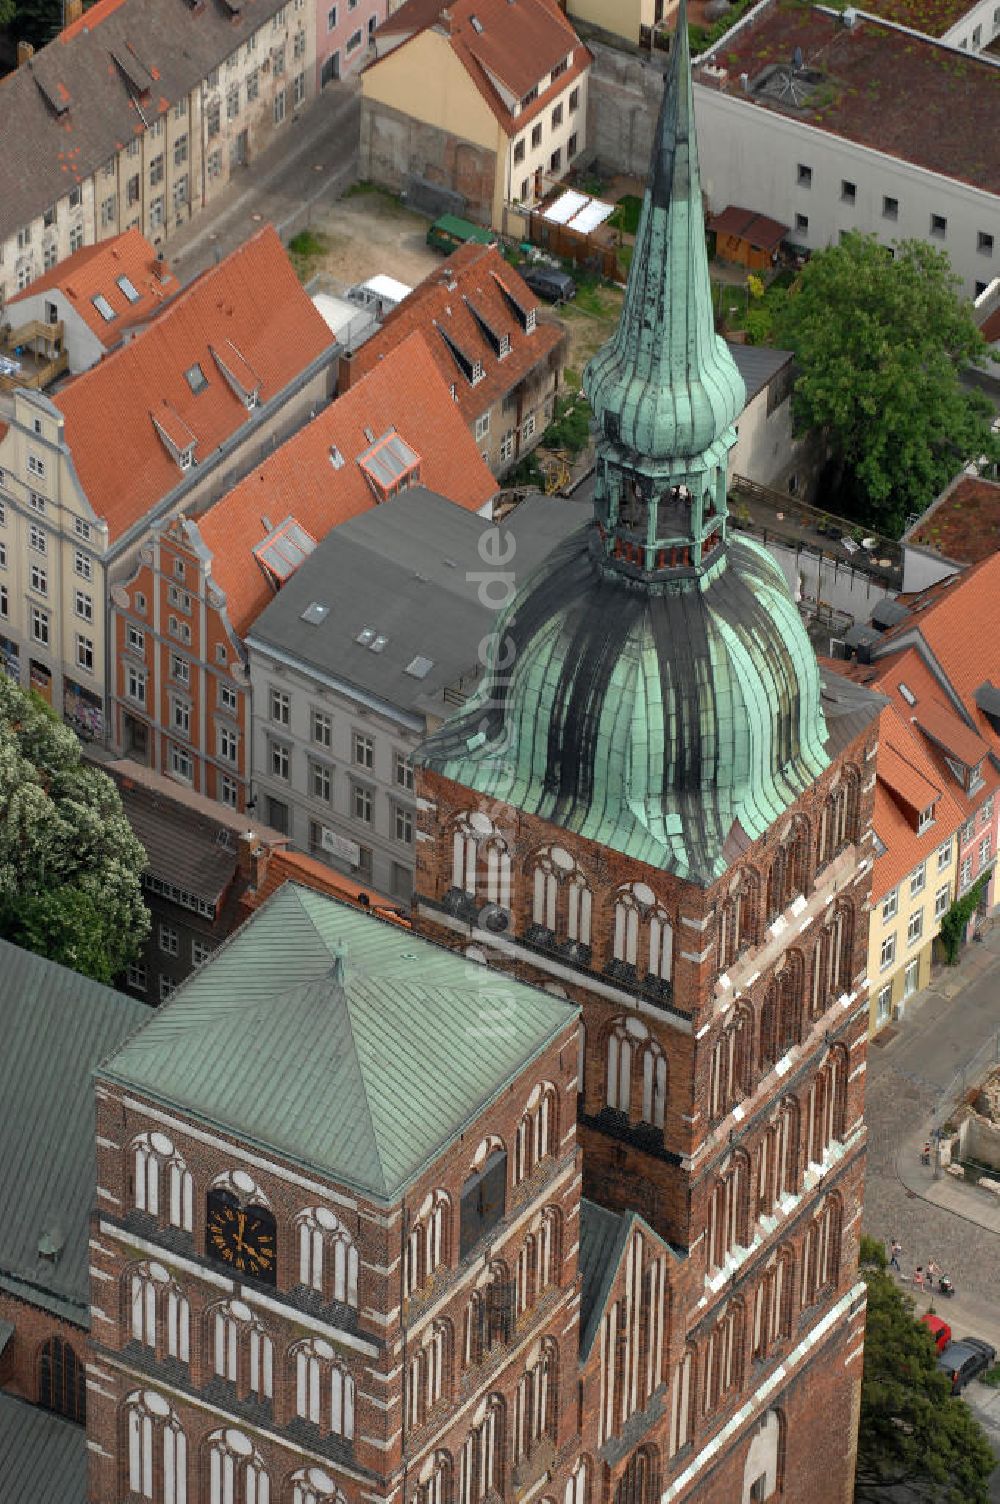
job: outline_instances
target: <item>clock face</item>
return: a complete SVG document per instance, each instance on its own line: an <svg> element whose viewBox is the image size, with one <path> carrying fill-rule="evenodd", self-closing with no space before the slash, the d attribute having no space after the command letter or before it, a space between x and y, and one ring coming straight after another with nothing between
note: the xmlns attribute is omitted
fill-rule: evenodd
<svg viewBox="0 0 1000 1504"><path fill-rule="evenodd" d="M206 1231L208 1254L234 1271L273 1285L276 1281L276 1235L275 1220L271 1213L258 1206L241 1207L235 1197L225 1192L212 1192L208 1199Z"/></svg>

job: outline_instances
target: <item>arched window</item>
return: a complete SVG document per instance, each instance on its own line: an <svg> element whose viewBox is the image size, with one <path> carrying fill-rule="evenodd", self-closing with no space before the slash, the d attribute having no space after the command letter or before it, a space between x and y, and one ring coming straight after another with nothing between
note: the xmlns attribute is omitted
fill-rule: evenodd
<svg viewBox="0 0 1000 1504"><path fill-rule="evenodd" d="M496 1260L489 1265L484 1283L472 1292L466 1311L464 1339L464 1361L466 1368L481 1361L495 1344L511 1342L516 1316L516 1289L504 1261Z"/></svg>
<svg viewBox="0 0 1000 1504"><path fill-rule="evenodd" d="M835 1287L838 1279L842 1222L842 1206L838 1193L831 1193L824 1200L806 1232L802 1253L802 1309L806 1308Z"/></svg>
<svg viewBox="0 0 1000 1504"><path fill-rule="evenodd" d="M237 1429L219 1429L209 1436L207 1446L208 1454L209 1504L270 1504L270 1479L262 1458L250 1438Z"/></svg>
<svg viewBox="0 0 1000 1504"><path fill-rule="evenodd" d="M299 1283L317 1292L323 1299L357 1308L358 1300L358 1253L352 1238L333 1212L323 1206L303 1211L298 1221L299 1253Z"/></svg>
<svg viewBox="0 0 1000 1504"><path fill-rule="evenodd" d="M602 1331L598 1439L601 1446L610 1436L620 1434L632 1415L645 1407L662 1378L666 1309L665 1271L662 1259L650 1255L641 1232L632 1233L625 1257L623 1293L604 1314Z"/></svg>
<svg viewBox="0 0 1000 1504"><path fill-rule="evenodd" d="M255 1313L243 1301L231 1300L208 1310L205 1315L207 1340L210 1344L214 1375L234 1385L238 1398L254 1397L259 1400L273 1399L273 1344Z"/></svg>
<svg viewBox="0 0 1000 1504"><path fill-rule="evenodd" d="M482 1404L476 1414L476 1419L463 1445L459 1462L458 1504L479 1504L492 1491L502 1492L505 1408L502 1396L493 1393Z"/></svg>
<svg viewBox="0 0 1000 1504"><path fill-rule="evenodd" d="M745 1005L739 1005L714 1046L710 1070L709 1105L711 1121L717 1121L748 1095L751 1088L752 1016Z"/></svg>
<svg viewBox="0 0 1000 1504"><path fill-rule="evenodd" d="M573 1472L568 1479L565 1487L563 1504L589 1504L589 1481L591 1466L589 1459L585 1456L580 1458Z"/></svg>
<svg viewBox="0 0 1000 1504"><path fill-rule="evenodd" d="M859 808L860 778L857 769L846 765L841 771L838 782L831 790L823 807L817 839L817 867L823 867L830 861L847 845L857 839Z"/></svg>
<svg viewBox="0 0 1000 1504"><path fill-rule="evenodd" d="M422 1425L450 1388L452 1337L450 1322L438 1320L425 1329L419 1350L410 1362L408 1376L407 1407L408 1423L411 1429Z"/></svg>
<svg viewBox="0 0 1000 1504"><path fill-rule="evenodd" d="M647 1445L639 1448L632 1456L615 1490L614 1504L653 1504L659 1493L658 1474L658 1455L655 1447Z"/></svg>
<svg viewBox="0 0 1000 1504"><path fill-rule="evenodd" d="M694 1345L689 1345L675 1368L671 1400L670 1443L670 1457L675 1456L679 1450L693 1441L696 1403L694 1389L697 1370L697 1354Z"/></svg>
<svg viewBox="0 0 1000 1504"><path fill-rule="evenodd" d="M756 1504L760 1501L776 1499L782 1486L784 1453L784 1421L780 1413L772 1408L762 1416L749 1447L745 1466L740 1504Z"/></svg>
<svg viewBox="0 0 1000 1504"><path fill-rule="evenodd" d="M550 1082L537 1083L530 1095L516 1135L514 1161L514 1183L518 1184L529 1175L541 1160L557 1151L558 1141L557 1094Z"/></svg>
<svg viewBox="0 0 1000 1504"><path fill-rule="evenodd" d="M334 1348L321 1337L303 1342L294 1348L296 1379L296 1415L319 1428L322 1434L332 1433L350 1439L354 1435L355 1389L354 1378L337 1362Z"/></svg>
<svg viewBox="0 0 1000 1504"><path fill-rule="evenodd" d="M171 1278L166 1268L155 1262L144 1262L126 1271L123 1277L128 1305L128 1325L131 1339L153 1350L160 1357L171 1357L187 1364L190 1358L190 1310L188 1300L178 1285Z"/></svg>
<svg viewBox="0 0 1000 1504"><path fill-rule="evenodd" d="M532 938L538 942L559 943L576 947L574 954L581 955L582 950L589 950L591 939L592 896L589 885L574 858L562 846L546 847L536 854L530 865L532 901Z"/></svg>
<svg viewBox="0 0 1000 1504"><path fill-rule="evenodd" d="M436 1270L449 1261L449 1237L450 1203L446 1194L439 1190L426 1198L411 1226L404 1255L404 1295L410 1296L423 1287L432 1277Z"/></svg>
<svg viewBox="0 0 1000 1504"><path fill-rule="evenodd" d="M708 1266L710 1270L720 1268L729 1254L739 1246L746 1246L749 1236L748 1202L749 1198L748 1167L745 1154L741 1150L734 1153L728 1167L718 1178L710 1200L707 1239Z"/></svg>
<svg viewBox="0 0 1000 1504"><path fill-rule="evenodd" d="M790 1249L784 1248L777 1253L764 1271L754 1296L752 1346L753 1359L765 1359L777 1344L791 1336L793 1255Z"/></svg>
<svg viewBox="0 0 1000 1504"><path fill-rule="evenodd" d="M86 1423L86 1401L85 1368L72 1345L58 1337L52 1337L41 1346L38 1356L38 1404L81 1425Z"/></svg>
<svg viewBox="0 0 1000 1504"><path fill-rule="evenodd" d="M793 1194L798 1190L799 1172L799 1106L795 1097L788 1097L780 1104L776 1114L755 1151L755 1212L757 1218L771 1213L784 1196Z"/></svg>
<svg viewBox="0 0 1000 1504"><path fill-rule="evenodd" d="M782 914L796 896L804 893L808 882L808 855L810 843L809 823L804 816L798 815L793 818L781 843L775 852L768 875L765 910L767 923L771 924Z"/></svg>
<svg viewBox="0 0 1000 1504"><path fill-rule="evenodd" d="M854 919L852 906L844 900L836 904L830 917L818 936L814 952L812 1002L812 1014L815 1019L840 995L849 988L854 934Z"/></svg>
<svg viewBox="0 0 1000 1504"><path fill-rule="evenodd" d="M742 1380L744 1313L742 1304L738 1299L729 1302L723 1314L710 1333L706 1346L704 1374L704 1414L709 1415L729 1393L738 1388Z"/></svg>
<svg viewBox="0 0 1000 1504"><path fill-rule="evenodd" d="M585 1095L586 1085L586 1044L587 1040L586 1029L582 1015L578 1021L578 1065L577 1088L578 1101L582 1104Z"/></svg>
<svg viewBox="0 0 1000 1504"><path fill-rule="evenodd" d="M667 1064L662 1049L639 1019L631 1017L615 1020L608 1035L606 1100L608 1106L623 1113L633 1122L643 1122L662 1129L664 1125L667 1093Z"/></svg>
<svg viewBox="0 0 1000 1504"><path fill-rule="evenodd" d="M316 1467L310 1467L299 1470L292 1477L292 1504L344 1504L344 1497L333 1479L323 1469Z"/></svg>
<svg viewBox="0 0 1000 1504"><path fill-rule="evenodd" d="M759 1059L760 1071L767 1071L802 1039L802 980L804 973L804 961L799 951L791 951L786 954L780 970L774 976L769 986L761 1009Z"/></svg>
<svg viewBox="0 0 1000 1504"><path fill-rule="evenodd" d="M558 1389L558 1353L555 1341L551 1338L545 1338L536 1347L530 1356L528 1365L520 1380L515 1394L513 1429L513 1455L516 1463L530 1455L534 1448L543 1438L555 1436L556 1427L556 1404Z"/></svg>
<svg viewBox="0 0 1000 1504"><path fill-rule="evenodd" d="M543 1210L541 1217L541 1224L536 1236L537 1246L537 1288L539 1293L549 1287L560 1283L562 1221L560 1211L555 1207L549 1207Z"/></svg>
<svg viewBox="0 0 1000 1504"><path fill-rule="evenodd" d="M811 1083L807 1105L806 1132L807 1159L809 1163L822 1164L828 1149L836 1141L842 1140L845 1128L847 1069L847 1055L842 1046L834 1046L830 1051Z"/></svg>
<svg viewBox="0 0 1000 1504"><path fill-rule="evenodd" d="M167 1136L159 1132L141 1134L132 1144L132 1172L133 1198L135 1209L157 1219L160 1225L169 1225L191 1233L193 1222L193 1179L182 1157Z"/></svg>
<svg viewBox="0 0 1000 1504"><path fill-rule="evenodd" d="M459 817L452 835L452 887L479 899L509 910L511 906L511 860L508 846L488 817L480 811L472 811Z"/></svg>
<svg viewBox="0 0 1000 1504"><path fill-rule="evenodd" d="M620 888L615 895L614 927L612 945L612 957L607 967L608 973L623 980L655 985L659 992L668 986L672 978L673 926L652 890L647 885L639 883Z"/></svg>
<svg viewBox="0 0 1000 1504"><path fill-rule="evenodd" d="M187 1504L187 1448L186 1437L177 1416L166 1399L154 1390L132 1392L127 1398L122 1413L123 1435L121 1489L132 1496L159 1504Z"/></svg>
<svg viewBox="0 0 1000 1504"><path fill-rule="evenodd" d="M717 963L720 971L727 971L746 947L757 942L759 891L756 878L746 870L741 876L737 887L729 895L720 907L717 934Z"/></svg>
<svg viewBox="0 0 1000 1504"><path fill-rule="evenodd" d="M439 1450L426 1460L421 1470L419 1483L414 1498L414 1504L452 1504L452 1487L453 1467L451 1455L447 1451Z"/></svg>

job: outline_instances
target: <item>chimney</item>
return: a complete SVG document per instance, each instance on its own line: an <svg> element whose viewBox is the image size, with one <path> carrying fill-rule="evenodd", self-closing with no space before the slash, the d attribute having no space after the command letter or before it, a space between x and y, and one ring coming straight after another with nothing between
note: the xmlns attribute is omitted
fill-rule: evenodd
<svg viewBox="0 0 1000 1504"><path fill-rule="evenodd" d="M34 46L29 41L18 41L17 48L17 66L20 67L31 60L34 54Z"/></svg>
<svg viewBox="0 0 1000 1504"><path fill-rule="evenodd" d="M258 892L265 878L270 850L258 837L254 831L248 829L240 838L237 864L240 875L246 880L248 888L254 892Z"/></svg>
<svg viewBox="0 0 1000 1504"><path fill-rule="evenodd" d="M80 19L83 13L83 0L64 0L64 29Z"/></svg>

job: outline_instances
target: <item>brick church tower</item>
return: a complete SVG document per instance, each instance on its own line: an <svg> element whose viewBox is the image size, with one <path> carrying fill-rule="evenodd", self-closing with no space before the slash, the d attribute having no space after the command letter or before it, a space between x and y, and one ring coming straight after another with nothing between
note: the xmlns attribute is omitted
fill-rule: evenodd
<svg viewBox="0 0 1000 1504"><path fill-rule="evenodd" d="M857 1273L864 1168L865 972L878 700L820 669L779 567L760 545L730 527L726 465L746 393L714 324L703 225L685 8L683 0L620 325L584 376L598 434L594 518L554 552L500 615L481 690L424 745L418 772L417 928L469 957L574 1001L582 1010L576 1087L586 1213L593 1235L634 1214L671 1249L668 1314L659 1336L644 1335L635 1365L662 1341L662 1383L643 1389L621 1363L622 1331L602 1316L593 1405L581 1406L581 1449L589 1459L589 1504L760 1501L845 1504L852 1496L865 1298ZM499 539L495 557L517 572Z"/></svg>

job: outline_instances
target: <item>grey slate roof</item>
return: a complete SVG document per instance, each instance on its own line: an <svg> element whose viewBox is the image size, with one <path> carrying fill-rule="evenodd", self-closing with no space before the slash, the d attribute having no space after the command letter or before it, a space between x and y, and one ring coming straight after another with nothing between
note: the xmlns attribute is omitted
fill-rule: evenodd
<svg viewBox="0 0 1000 1504"><path fill-rule="evenodd" d="M793 352L769 347L726 342L746 387L746 400L748 405L770 381L774 375L793 359Z"/></svg>
<svg viewBox="0 0 1000 1504"><path fill-rule="evenodd" d="M574 1007L502 974L474 967L450 950L298 885L286 882L105 1065L99 1074L341 1183L388 1204L505 1089L511 1079L573 1022Z"/></svg>
<svg viewBox="0 0 1000 1504"><path fill-rule="evenodd" d="M0 1086L0 1286L83 1326L89 1325L88 1219L95 1197L94 1097L90 1071L150 1014L146 1006L61 966L0 940ZM38 1257L38 1240L43 1231L63 1235L63 1252L54 1264Z"/></svg>
<svg viewBox="0 0 1000 1504"><path fill-rule="evenodd" d="M257 0L238 14L221 0L194 7L185 0L121 0L119 6L94 8L63 40L57 38L0 84L0 119L13 127L3 132L3 150L0 154L0 241L43 212L118 152L144 126L133 93L116 57L134 72L137 85L149 83L149 103L140 108L149 122L188 93L283 5L284 0ZM46 95L69 104L61 115L47 102Z"/></svg>
<svg viewBox="0 0 1000 1504"><path fill-rule="evenodd" d="M672 1257L678 1257L635 1211L617 1213L581 1197L580 1217L579 1265L582 1281L580 1313L580 1362L585 1362L593 1343L615 1278L631 1233L637 1225L649 1241L662 1243Z"/></svg>
<svg viewBox="0 0 1000 1504"><path fill-rule="evenodd" d="M182 809L168 796L116 777L125 813L131 827L148 856L148 873L207 903L217 904L233 880L238 860L238 839L232 832L205 815L189 809Z"/></svg>
<svg viewBox="0 0 1000 1504"><path fill-rule="evenodd" d="M832 761L859 735L864 732L888 702L886 697L847 678L820 660L821 700L826 721L828 736L826 748Z"/></svg>
<svg viewBox="0 0 1000 1504"><path fill-rule="evenodd" d="M274 648L305 665L416 719L420 730L427 710L443 715L442 688L479 672L478 654L482 638L492 630L505 595L500 575L510 571L514 588L521 585L555 546L585 520L585 508L565 498L530 496L501 524L494 549L479 544L495 525L418 485L333 529L257 619L247 639L254 648ZM366 626L389 640L378 653L355 640ZM303 620L302 614L313 601L331 608L318 626ZM419 654L434 664L423 679L404 671ZM493 577L489 606L480 598L481 576ZM489 562L509 553L507 563Z"/></svg>
<svg viewBox="0 0 1000 1504"><path fill-rule="evenodd" d="M5 1393L0 1393L0 1496L14 1504L83 1504L86 1497L87 1454L85 1428Z"/></svg>

